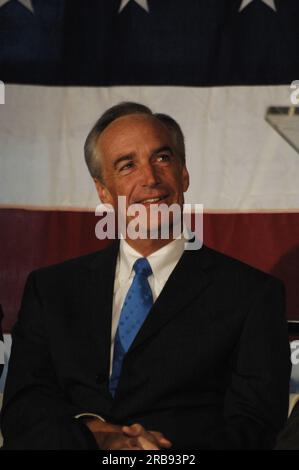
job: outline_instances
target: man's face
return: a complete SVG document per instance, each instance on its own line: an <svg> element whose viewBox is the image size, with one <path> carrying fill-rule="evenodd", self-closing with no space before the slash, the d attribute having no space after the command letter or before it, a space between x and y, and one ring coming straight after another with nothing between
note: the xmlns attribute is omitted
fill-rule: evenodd
<svg viewBox="0 0 299 470"><path fill-rule="evenodd" d="M95 181L99 197L103 203L112 205L117 213L118 196L126 196L126 208L132 204L141 203L146 209L149 217L150 206L154 204L165 204L169 206L175 203L183 207L184 199L183 193L189 188L189 176L186 168L180 159L172 136L167 128L155 118L145 115L137 114L122 117L112 122L103 132L100 136L97 143L97 151L100 156L103 182ZM126 218L128 223L131 218Z"/></svg>

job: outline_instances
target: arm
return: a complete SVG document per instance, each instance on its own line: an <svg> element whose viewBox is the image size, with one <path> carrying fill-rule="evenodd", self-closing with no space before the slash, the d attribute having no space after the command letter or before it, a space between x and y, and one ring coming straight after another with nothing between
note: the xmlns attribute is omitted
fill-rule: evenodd
<svg viewBox="0 0 299 470"><path fill-rule="evenodd" d="M56 378L52 363L43 316L42 302L38 294L35 282L35 275L33 272L28 278L25 288L19 317L12 333L13 342L4 395L3 407L1 417L1 427L4 439L4 449L88 449L97 448L96 443L91 433L81 421L74 418L81 410L69 403L65 398Z"/></svg>
<svg viewBox="0 0 299 470"><path fill-rule="evenodd" d="M43 317L43 303L36 284L35 273L31 273L26 284L19 317L12 334L13 342L4 396L4 400L1 418L1 427L4 438L4 449L99 449L156 449L163 445L167 448L168 444L159 433L150 434L142 427L131 426L127 429L104 421L99 417L92 416L76 406L72 405L66 398L56 378L55 370L52 362L45 319Z"/></svg>
<svg viewBox="0 0 299 470"><path fill-rule="evenodd" d="M231 449L268 449L274 447L277 434L283 426L287 418L289 390L289 382L291 366L289 356L289 344L284 309L284 293L283 284L271 277L256 293L249 307L245 322L234 354L232 379L227 391L224 408L224 424L212 438L212 448Z"/></svg>

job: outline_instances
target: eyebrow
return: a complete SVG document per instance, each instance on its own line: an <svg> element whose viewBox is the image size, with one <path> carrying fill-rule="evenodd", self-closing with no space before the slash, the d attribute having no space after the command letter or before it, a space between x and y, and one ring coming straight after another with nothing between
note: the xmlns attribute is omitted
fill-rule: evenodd
<svg viewBox="0 0 299 470"><path fill-rule="evenodd" d="M127 154L129 155L124 155L117 158L113 163L114 168L116 169L119 164L120 163L124 161L132 161L134 157L134 155L132 154Z"/></svg>
<svg viewBox="0 0 299 470"><path fill-rule="evenodd" d="M117 158L116 159L113 163L114 168L116 169L119 164L123 162L125 162L132 161L136 155L133 153L130 154L121 156ZM170 146L161 146L153 151L151 155L152 156L154 156L162 152L168 152L172 155L173 155L173 151Z"/></svg>
<svg viewBox="0 0 299 470"><path fill-rule="evenodd" d="M168 152L172 155L173 155L173 151L170 146L162 146L156 149L152 152L152 156L154 156L162 152Z"/></svg>

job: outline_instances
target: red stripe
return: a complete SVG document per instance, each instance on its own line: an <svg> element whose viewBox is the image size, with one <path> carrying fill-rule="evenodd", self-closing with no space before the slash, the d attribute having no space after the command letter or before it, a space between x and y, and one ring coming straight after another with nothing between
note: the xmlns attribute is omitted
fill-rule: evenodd
<svg viewBox="0 0 299 470"><path fill-rule="evenodd" d="M33 269L51 264L97 250L107 245L107 241L103 242L97 240L94 234L95 225L98 220L92 212L37 211L14 209L0 209L0 264L1 268L0 299L4 313L4 331L9 333L16 318L25 281L27 274ZM285 281L287 289L287 314L289 319L299 319L299 296L298 292L299 268L299 213L234 213L218 214L212 213L204 215L204 241L207 245L275 275Z"/></svg>

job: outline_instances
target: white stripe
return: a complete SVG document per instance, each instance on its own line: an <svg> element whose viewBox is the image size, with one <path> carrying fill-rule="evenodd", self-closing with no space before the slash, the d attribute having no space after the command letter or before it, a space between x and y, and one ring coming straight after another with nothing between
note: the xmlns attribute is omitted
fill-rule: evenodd
<svg viewBox="0 0 299 470"><path fill-rule="evenodd" d="M176 87L114 87L110 88L42 87L7 85L6 90L6 104L0 106L0 133L1 149L0 172L1 176L0 201L1 205L83 208L95 208L98 201L95 189L86 169L83 154L84 140L93 123L106 108L123 100L139 101L148 105L156 112L163 112L173 115L181 124L186 137L187 159L191 177L191 184L185 201L191 203L203 203L207 210L293 210L299 208L299 154L264 120L267 106L290 106L290 90L288 86L253 87L190 88Z"/></svg>

